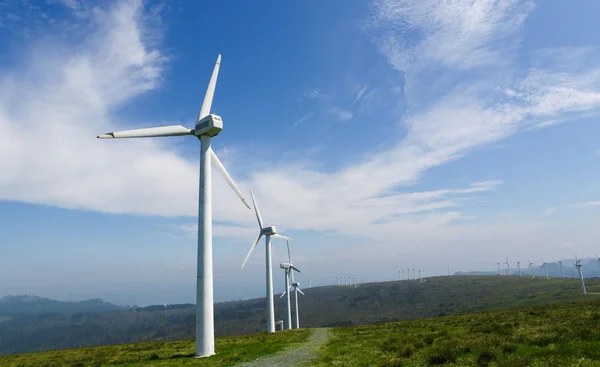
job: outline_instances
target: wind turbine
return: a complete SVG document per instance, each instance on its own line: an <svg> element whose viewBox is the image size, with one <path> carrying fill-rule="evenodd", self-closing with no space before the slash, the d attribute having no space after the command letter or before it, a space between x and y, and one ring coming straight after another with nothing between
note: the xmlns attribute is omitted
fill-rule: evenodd
<svg viewBox="0 0 600 367"><path fill-rule="evenodd" d="M420 282L422 283L423 282L422 275L422 270L419 270L419 274Z"/></svg>
<svg viewBox="0 0 600 367"><path fill-rule="evenodd" d="M309 288L312 288L312 278L309 277L308 281L309 283Z"/></svg>
<svg viewBox="0 0 600 367"><path fill-rule="evenodd" d="M533 278L535 278L535 273L534 266L533 268L534 263L530 261L528 257L527 258L529 263L529 267L531 271L532 277Z"/></svg>
<svg viewBox="0 0 600 367"><path fill-rule="evenodd" d="M193 129L187 128L181 125L174 125L106 133L96 136L100 139L162 137L183 136L188 135L197 137L200 141L199 203L198 228L197 277L196 302L196 344L195 353L196 357L203 357L214 355L214 324L213 291L212 234L212 201L211 162L246 206L250 209L241 192L214 152L211 147L211 139L219 134L223 128L223 122L220 116L210 113L222 55L218 55L198 117Z"/></svg>
<svg viewBox="0 0 600 367"><path fill-rule="evenodd" d="M498 269L497 271L497 275L499 275L500 277L501 273L500 268L500 264L501 263L497 262Z"/></svg>
<svg viewBox="0 0 600 367"><path fill-rule="evenodd" d="M450 276L450 274L449 263L447 266L448 276Z"/></svg>
<svg viewBox="0 0 600 367"><path fill-rule="evenodd" d="M294 286L295 295L296 317L296 328L299 324L298 309L297 292L299 287L299 283L294 282L294 278L293 275L294 271L301 272L295 267L294 267L291 259L291 255L289 247L289 243L287 240L286 242L288 253L288 263L284 263L280 264L280 268L285 270L285 289L284 293L280 297L280 298L286 295L287 301L287 315L288 329L292 329L291 307L290 298L290 288ZM290 277L291 279L291 286L290 283ZM301 290L299 291L304 294Z"/></svg>
<svg viewBox="0 0 600 367"><path fill-rule="evenodd" d="M413 279L416 280L416 275L415 268L412 268L413 272Z"/></svg>
<svg viewBox="0 0 600 367"><path fill-rule="evenodd" d="M402 279L405 280L405 269L402 269Z"/></svg>
<svg viewBox="0 0 600 367"><path fill-rule="evenodd" d="M401 273L399 269L398 272L398 279L399 281L402 280L401 277Z"/></svg>
<svg viewBox="0 0 600 367"><path fill-rule="evenodd" d="M250 190L254 208L259 227L259 233L254 243L251 247L242 265L242 269L244 267L251 254L258 244L263 235L265 238L265 248L266 270L266 290L267 312L267 332L271 333L275 332L274 306L273 295L272 263L271 254L271 237L284 240L291 240L291 238L277 234L276 226L265 227L252 191Z"/></svg>
<svg viewBox="0 0 600 367"><path fill-rule="evenodd" d="M507 266L507 276L510 275L510 265L508 259L508 258L507 256L505 263Z"/></svg>
<svg viewBox="0 0 600 367"><path fill-rule="evenodd" d="M575 261L575 262L573 265L577 268L581 282L581 288L584 295L586 295L587 294L584 282L582 267L581 263L580 265L581 260L578 260L576 255L574 255Z"/></svg>
<svg viewBox="0 0 600 367"><path fill-rule="evenodd" d="M517 264L518 272L520 277L522 277L522 273L520 263L520 261L518 261Z"/></svg>
<svg viewBox="0 0 600 367"><path fill-rule="evenodd" d="M595 254L595 256L597 259L598 267L600 267L600 256L599 258L597 254Z"/></svg>
<svg viewBox="0 0 600 367"><path fill-rule="evenodd" d="M542 258L543 266L545 271L546 279L548 279L547 263L545 262L544 261L542 256Z"/></svg>
<svg viewBox="0 0 600 367"><path fill-rule="evenodd" d="M558 262L560 266L561 278L562 279L564 279L564 273L562 264L562 260L559 260Z"/></svg>

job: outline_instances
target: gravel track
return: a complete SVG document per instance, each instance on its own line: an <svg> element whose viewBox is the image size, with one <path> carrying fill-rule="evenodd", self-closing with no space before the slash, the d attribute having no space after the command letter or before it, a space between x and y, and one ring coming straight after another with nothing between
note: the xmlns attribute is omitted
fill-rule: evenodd
<svg viewBox="0 0 600 367"><path fill-rule="evenodd" d="M265 366L274 367L280 367L299 366L313 359L317 356L317 352L320 346L324 344L328 337L327 329L321 328L314 330L313 334L306 343L286 349L276 354L258 359L238 365L238 367L261 367Z"/></svg>

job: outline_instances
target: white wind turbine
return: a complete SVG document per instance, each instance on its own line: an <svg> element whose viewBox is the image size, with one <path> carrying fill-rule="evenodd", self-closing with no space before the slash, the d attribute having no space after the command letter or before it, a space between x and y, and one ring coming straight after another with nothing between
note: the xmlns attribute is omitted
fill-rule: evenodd
<svg viewBox="0 0 600 367"><path fill-rule="evenodd" d="M505 263L507 266L507 276L511 275L510 274L510 266L509 261L507 256Z"/></svg>
<svg viewBox="0 0 600 367"><path fill-rule="evenodd" d="M420 282L422 283L423 282L422 275L422 270L419 269L419 274Z"/></svg>
<svg viewBox="0 0 600 367"><path fill-rule="evenodd" d="M401 273L399 269L398 272L398 279L399 281L402 280L401 277Z"/></svg>
<svg viewBox="0 0 600 367"><path fill-rule="evenodd" d="M559 260L558 262L560 266L561 278L562 279L564 279L564 273L562 264L562 260Z"/></svg>
<svg viewBox="0 0 600 367"><path fill-rule="evenodd" d="M211 195L212 191L211 172L211 162L246 206L250 209L241 192L214 152L211 147L211 138L219 134L223 128L222 118L210 112L220 65L221 55L219 55L216 62L200 111L197 121L192 130L181 125L175 125L113 132L101 134L96 138L103 139L128 138L163 137L182 136L188 135L197 137L200 141L199 205L198 224L197 278L196 301L196 357L202 357L214 355L214 325L213 290L212 235L212 214Z"/></svg>
<svg viewBox="0 0 600 367"><path fill-rule="evenodd" d="M266 290L267 312L267 332L271 333L275 332L274 306L273 295L272 263L271 252L271 237L284 240L291 240L291 238L277 234L276 227L274 226L265 227L252 191L250 190L254 208L259 227L259 233L254 243L250 249L242 265L242 269L244 267L251 254L258 244L263 235L265 238L265 251L266 273Z"/></svg>
<svg viewBox="0 0 600 367"><path fill-rule="evenodd" d="M293 275L294 271L300 272L300 270L293 266L291 259L291 255L289 247L289 243L287 240L286 242L288 253L288 263L284 263L280 264L280 268L285 270L285 290L280 297L280 298L286 295L287 301L287 321L288 329L292 329L291 305L290 298L290 288L294 286L295 294L296 316L296 325L299 325L298 310L297 292L299 287L299 283L295 283ZM289 283L291 278L291 284ZM299 291L304 294L301 290Z"/></svg>
<svg viewBox="0 0 600 367"><path fill-rule="evenodd" d="M402 279L405 280L405 269L402 269Z"/></svg>
<svg viewBox="0 0 600 367"><path fill-rule="evenodd" d="M597 263L599 268L600 266L600 256L599 258L597 254L595 254L596 259L597 257Z"/></svg>
<svg viewBox="0 0 600 367"><path fill-rule="evenodd" d="M413 279L416 280L416 273L415 268L412 268L413 272Z"/></svg>
<svg viewBox="0 0 600 367"><path fill-rule="evenodd" d="M501 275L500 267L500 263L498 261L497 264L497 268L498 266L497 275Z"/></svg>
<svg viewBox="0 0 600 367"><path fill-rule="evenodd" d="M580 264L581 260L578 260L576 255L574 255L575 261L575 262L573 265L577 268L579 275L581 283L581 288L584 295L586 295L587 294L584 281L583 274L582 265Z"/></svg>
<svg viewBox="0 0 600 367"><path fill-rule="evenodd" d="M522 277L522 273L520 263L520 261L518 261L517 264L518 272L520 277Z"/></svg>
<svg viewBox="0 0 600 367"><path fill-rule="evenodd" d="M545 271L546 279L548 279L548 274L547 265L546 261L545 263L542 256L542 258L543 266Z"/></svg>
<svg viewBox="0 0 600 367"><path fill-rule="evenodd" d="M529 263L529 267L531 271L532 277L533 278L535 278L535 276L534 263L530 261L528 257L527 258Z"/></svg>

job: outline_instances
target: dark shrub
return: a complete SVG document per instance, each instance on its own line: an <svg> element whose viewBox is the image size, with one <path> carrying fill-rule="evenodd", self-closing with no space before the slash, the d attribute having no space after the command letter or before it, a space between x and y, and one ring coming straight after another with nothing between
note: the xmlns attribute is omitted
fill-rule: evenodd
<svg viewBox="0 0 600 367"><path fill-rule="evenodd" d="M495 356L492 350L483 350L478 355L476 360L477 366L484 367L488 366L490 362L494 360Z"/></svg>

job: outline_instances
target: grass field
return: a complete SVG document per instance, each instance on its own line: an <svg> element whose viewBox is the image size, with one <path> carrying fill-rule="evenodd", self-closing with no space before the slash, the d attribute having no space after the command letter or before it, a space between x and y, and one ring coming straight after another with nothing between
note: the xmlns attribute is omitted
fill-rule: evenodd
<svg viewBox="0 0 600 367"><path fill-rule="evenodd" d="M264 333L241 336L224 337L216 338L216 355L208 358L194 359L194 344L193 340L142 343L73 349L24 354L0 357L0 367L32 367L69 366L73 367L96 366L174 366L232 366L239 363L253 360L259 357L275 353L287 347L306 341L312 333L310 329L288 330L271 334Z"/></svg>
<svg viewBox="0 0 600 367"><path fill-rule="evenodd" d="M436 365L457 366L504 366L508 367L531 366L600 366L600 300L566 304L539 306L428 319L387 323L367 326L334 328L330 330L331 337L320 353L316 366L432 366Z"/></svg>

